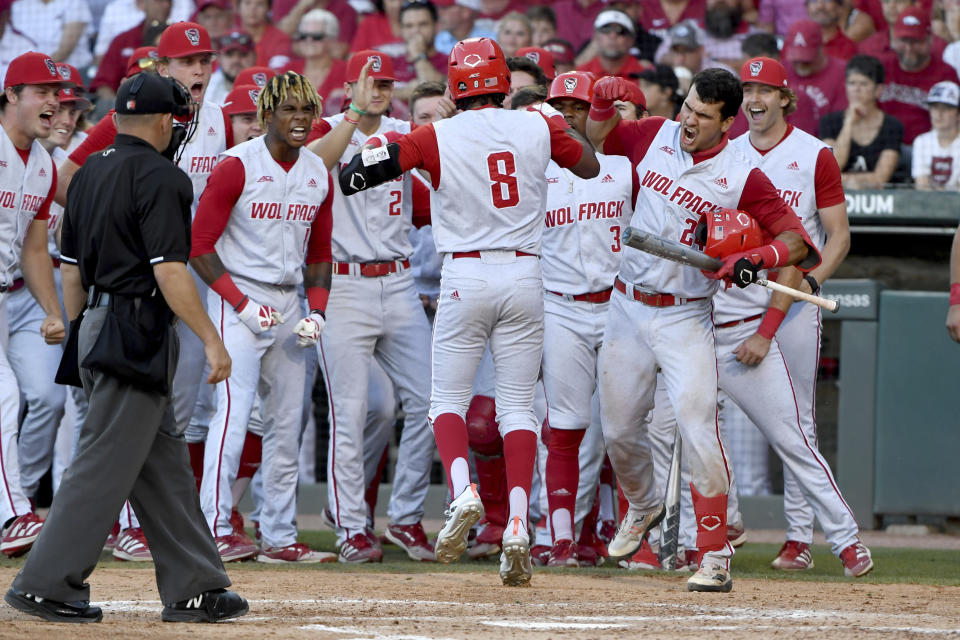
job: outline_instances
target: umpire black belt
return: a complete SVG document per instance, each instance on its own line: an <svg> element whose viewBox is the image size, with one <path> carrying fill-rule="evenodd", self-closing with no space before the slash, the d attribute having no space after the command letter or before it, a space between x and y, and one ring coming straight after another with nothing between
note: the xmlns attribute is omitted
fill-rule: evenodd
<svg viewBox="0 0 960 640"><path fill-rule="evenodd" d="M95 287L91 287L88 292L87 301L87 307L92 308L109 306L112 297L117 296L122 299L132 300L139 309L140 300L152 298L156 295L156 289L148 296L126 296L122 294L114 294L96 289Z"/></svg>

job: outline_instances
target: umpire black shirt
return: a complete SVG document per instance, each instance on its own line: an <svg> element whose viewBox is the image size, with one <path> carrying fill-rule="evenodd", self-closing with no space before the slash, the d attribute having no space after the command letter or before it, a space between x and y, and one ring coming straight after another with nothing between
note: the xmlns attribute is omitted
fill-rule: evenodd
<svg viewBox="0 0 960 640"><path fill-rule="evenodd" d="M187 262L190 252L190 230L193 189L189 178L145 140L131 135L117 134L113 145L101 152L91 155L75 175L69 187L61 238L61 261L78 265L84 289L94 287L100 291L131 296L149 296L157 287L152 265L162 262Z"/></svg>

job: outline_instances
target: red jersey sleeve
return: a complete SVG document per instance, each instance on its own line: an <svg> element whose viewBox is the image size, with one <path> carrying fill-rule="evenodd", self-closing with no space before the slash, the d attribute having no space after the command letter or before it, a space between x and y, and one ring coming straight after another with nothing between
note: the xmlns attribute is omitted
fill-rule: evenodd
<svg viewBox="0 0 960 640"><path fill-rule="evenodd" d="M319 118L314 121L308 134L307 144L313 141L321 138L333 129L331 125L325 120Z"/></svg>
<svg viewBox="0 0 960 640"><path fill-rule="evenodd" d="M87 132L88 136L70 155L68 159L77 165L82 166L90 155L107 147L112 144L117 132L113 122L112 116L115 111L111 110L100 120L97 125Z"/></svg>
<svg viewBox="0 0 960 640"><path fill-rule="evenodd" d="M191 258L215 252L215 244L223 232L229 220L231 211L242 193L245 180L245 172L241 159L234 157L228 157L216 165L199 200L196 214L192 225Z"/></svg>
<svg viewBox="0 0 960 640"><path fill-rule="evenodd" d="M226 149L232 148L235 144L233 132L232 122L228 114L220 107L223 115L225 127Z"/></svg>
<svg viewBox="0 0 960 640"><path fill-rule="evenodd" d="M842 185L840 168L832 151L825 146L818 155L815 170L815 182L816 204L817 208L821 209L837 205L845 202L845 196Z"/></svg>
<svg viewBox="0 0 960 640"><path fill-rule="evenodd" d="M661 117L649 117L641 120L631 121L625 121L621 120L605 139L602 152L608 155L618 155L627 156L634 165L643 158L656 135L666 120Z"/></svg>
<svg viewBox="0 0 960 640"><path fill-rule="evenodd" d="M412 222L415 228L420 228L431 224L430 193L429 187L420 176L412 175Z"/></svg>
<svg viewBox="0 0 960 640"><path fill-rule="evenodd" d="M57 173L55 163L51 162L51 174L52 180L50 190L37 212L34 218L36 220L48 220L50 216L49 210L57 189Z"/></svg>
<svg viewBox="0 0 960 640"><path fill-rule="evenodd" d="M306 259L306 264L323 263L328 263L332 262L331 240L333 223L332 206L335 191L333 181L332 174L328 173L328 192L317 213L311 226L311 233L308 243Z"/></svg>
<svg viewBox="0 0 960 640"><path fill-rule="evenodd" d="M398 140L400 166L403 171L408 171L415 168L421 168L429 172L434 189L439 187L441 171L438 144L435 129L431 123L420 127Z"/></svg>
<svg viewBox="0 0 960 640"><path fill-rule="evenodd" d="M551 148L551 157L559 166L567 168L577 165L583 154L583 145L568 134L569 125L563 120L541 114L547 124L550 136Z"/></svg>
<svg viewBox="0 0 960 640"><path fill-rule="evenodd" d="M763 230L767 243L782 232L793 232L799 234L808 248L808 255L797 267L804 271L808 271L820 263L820 255L816 247L808 235L795 211L784 202L766 175L759 168L754 168L750 172L744 186L737 209L747 212L754 217Z"/></svg>

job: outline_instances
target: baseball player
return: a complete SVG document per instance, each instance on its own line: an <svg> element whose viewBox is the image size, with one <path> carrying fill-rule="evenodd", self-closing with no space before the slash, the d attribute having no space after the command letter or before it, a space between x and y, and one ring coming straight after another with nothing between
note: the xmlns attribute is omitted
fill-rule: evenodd
<svg viewBox="0 0 960 640"><path fill-rule="evenodd" d="M341 187L347 196L394 179L415 167L431 175L434 236L438 252L444 254L440 301L435 322L430 416L438 449L454 497L436 543L436 558L442 562L456 561L465 549L468 531L482 516L483 506L469 478L467 430L464 419L471 397L477 366L488 341L495 365L497 422L503 435L510 517L502 541L500 576L505 585L527 585L532 575L527 518L530 488L536 456L538 422L533 410L534 391L541 358L543 334L543 288L539 259L546 195L545 171L550 158L582 178L595 177L600 169L589 143L557 119L544 117L540 112L500 110L510 86L510 73L498 44L484 37L459 42L451 52L448 65L450 94L462 114L420 127L397 142L379 146L367 145L340 173Z"/></svg>
<svg viewBox="0 0 960 640"><path fill-rule="evenodd" d="M691 463L693 504L697 522L698 547L702 554L699 570L688 581L688 590L727 592L733 587L728 565L733 552L726 535L726 513L729 473L717 425L717 370L711 299L722 277L742 287L756 279L757 270L800 263L806 271L819 263L819 255L793 211L781 199L764 174L751 166L742 153L728 146L726 136L743 99L739 80L726 70L709 69L695 75L677 121L652 118L622 123L612 102L627 97L623 78L604 78L596 84L587 130L593 142L606 153L627 155L633 164L638 187L631 226L693 246L695 229L702 216L724 207L750 210L764 231L765 246L727 256L721 269L710 274L637 251L626 251L617 277L599 360L603 435L610 459L630 506L608 550L615 557L635 552L646 532L663 518L663 505L655 487L649 447L641 420L653 406L657 369L661 369L683 439L683 451Z"/></svg>
<svg viewBox="0 0 960 640"><path fill-rule="evenodd" d="M379 542L366 529L364 458L364 432L370 363L375 359L388 374L406 416L397 454L397 465L388 515L387 538L403 547L411 557L432 558L432 552L421 523L432 455L427 417L428 399L430 327L419 298L410 265L413 249L408 236L411 226L430 222L413 218L411 177L397 174L391 182L353 199L338 197L334 200L333 279L330 301L330 321L318 345L320 362L328 390L331 430L328 463L328 502L337 527L340 561L354 563L383 560ZM411 124L385 116L393 92L394 76L391 60L378 51L368 50L355 53L348 62L345 89L350 104L346 112L320 120L316 127L323 138L311 144L336 176L370 137L408 133Z"/></svg>
<svg viewBox="0 0 960 640"><path fill-rule="evenodd" d="M222 108L225 114L230 118L234 143L238 144L258 137L263 134L257 117L256 104L261 88L255 85L238 85L227 94Z"/></svg>
<svg viewBox="0 0 960 640"><path fill-rule="evenodd" d="M545 478L553 543L548 566L578 566L577 549L573 541L575 504L579 494L593 499L603 456L588 456L595 463L583 469L588 483L581 493L580 450L603 451L602 439L594 437L588 443L583 440L592 420L592 398L596 389L597 359L614 278L619 270L622 246L619 237L632 212L632 183L630 162L624 157L598 154L600 173L596 178L585 180L551 162L547 169L547 198L542 250L542 266L544 286L544 341L542 371L549 413L550 435L547 444L546 474ZM582 72L569 72L557 76L550 86L547 102L561 112L569 125L584 135L592 96L592 77Z"/></svg>
<svg viewBox="0 0 960 640"><path fill-rule="evenodd" d="M0 542L0 552L11 557L27 552L39 534L42 525L22 487L17 448L19 397L18 383L7 359L7 299L15 285L17 272L22 272L22 281L39 303L45 314L40 321L39 332L47 344L59 344L65 336L63 318L54 280L52 263L47 249L49 212L56 188L56 169L49 154L36 139L50 136L59 106L59 90L67 81L58 73L54 61L44 53L28 52L13 59L7 70L0 105L0 202L0 304L0 362Z"/></svg>
<svg viewBox="0 0 960 640"><path fill-rule="evenodd" d="M858 540L859 529L852 513L841 496L826 461L818 451L814 409L816 375L819 362L821 320L819 307L809 304L791 304L792 298L776 293L768 303L765 289L752 288L720 294L716 300L717 343L721 386L754 421L784 463L784 507L788 525L787 540L772 564L775 569L800 570L814 567L809 548L813 534L813 518L816 514L835 554L840 557L847 576L862 576L873 568L869 550ZM740 74L744 89L743 111L749 123L749 131L731 143L767 174L785 202L795 210L823 258L819 266L802 275L794 269L781 270L780 279L808 293L819 291L820 284L834 272L849 251L850 235L839 168L831 151L825 144L786 123L784 118L795 109L795 95L787 86L787 74L781 63L769 58L754 58L744 63Z"/></svg>
<svg viewBox="0 0 960 640"><path fill-rule="evenodd" d="M209 428L200 503L223 556L251 554L257 549L230 550L237 541L231 523L232 493L251 410L259 388L264 431L262 465L264 500L260 515L262 546L257 560L271 563L331 561L336 556L316 552L297 540L296 507L297 466L305 369L304 347L314 346L324 326L330 282L330 236L333 193L331 177L320 158L303 148L313 120L322 109L318 94L306 78L292 71L271 79L258 96L258 117L266 134L228 150L212 176L196 213L192 236L191 263L210 288L207 310L238 365L230 379L217 384L216 412ZM296 286L303 280L311 312L293 328L283 327L284 319L302 314ZM300 267L306 261L306 276Z"/></svg>

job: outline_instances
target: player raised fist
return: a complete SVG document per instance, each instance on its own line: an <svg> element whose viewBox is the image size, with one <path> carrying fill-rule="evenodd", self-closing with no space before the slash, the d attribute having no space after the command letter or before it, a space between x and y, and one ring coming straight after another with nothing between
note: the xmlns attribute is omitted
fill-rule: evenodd
<svg viewBox="0 0 960 640"><path fill-rule="evenodd" d="M723 278L743 288L752 283L757 281L759 272L763 267L763 261L760 255L753 251L738 252L724 258L722 266L715 272L701 270L704 275L711 279L718 279Z"/></svg>
<svg viewBox="0 0 960 640"><path fill-rule="evenodd" d="M300 320L295 326L293 331L297 336L297 346L303 348L313 346L316 344L325 325L325 320L323 316L318 313L311 313L310 315Z"/></svg>
<svg viewBox="0 0 960 640"><path fill-rule="evenodd" d="M620 77L606 76L595 83L593 87L593 104L594 108L601 110L612 106L614 101L618 100L636 103L645 104L645 97L637 85Z"/></svg>
<svg viewBox="0 0 960 640"><path fill-rule="evenodd" d="M253 333L257 334L265 332L274 326L284 322L282 315L275 309L267 305L261 305L253 301L248 299L244 307L237 313L238 317Z"/></svg>

